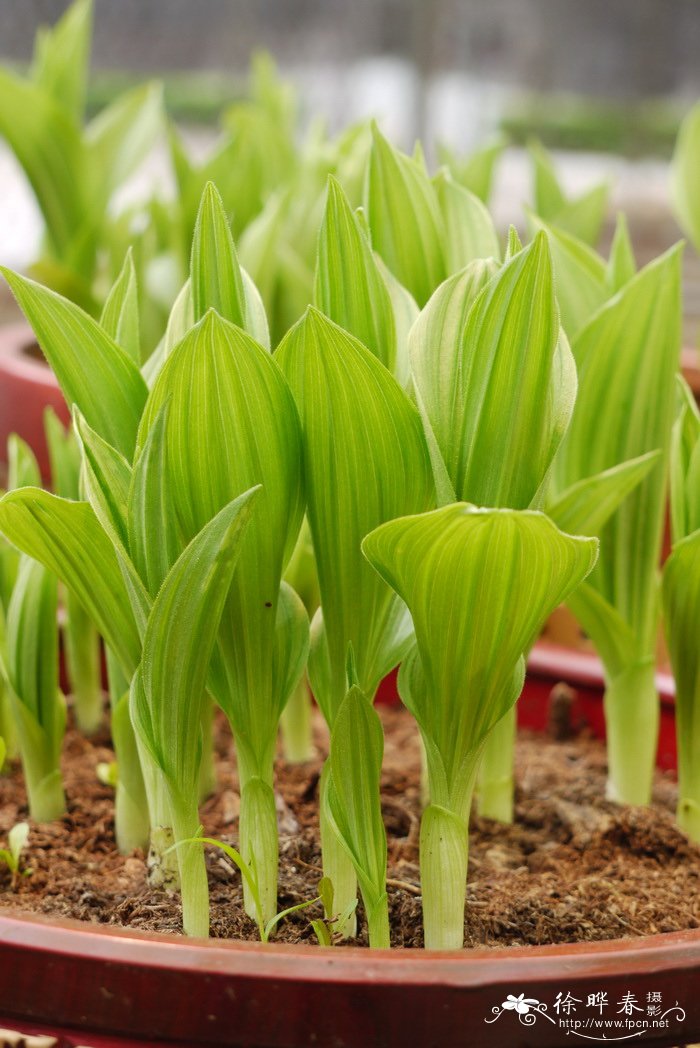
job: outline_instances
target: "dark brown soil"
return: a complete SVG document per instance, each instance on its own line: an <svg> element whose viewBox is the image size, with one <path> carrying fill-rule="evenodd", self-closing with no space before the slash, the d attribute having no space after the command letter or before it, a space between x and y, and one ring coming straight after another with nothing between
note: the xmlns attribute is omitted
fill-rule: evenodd
<svg viewBox="0 0 700 1048"><path fill-rule="evenodd" d="M466 945L500 946L609 939L700 927L700 849L690 845L674 825L675 784L667 777L658 775L652 809L620 808L604 800L605 748L585 735L560 741L523 732L518 741L516 819L511 827L472 817L465 933ZM96 780L95 764L111 758L108 737L89 742L71 729L66 740L64 766L70 813L58 823L32 827L25 862L33 871L12 890L8 871L0 870L0 908L159 931L180 930L180 899L147 887L143 855L120 856L114 847L111 790ZM413 947L422 946L418 853L419 805L419 749L414 722L404 710L381 709L387 737L382 802L389 839L389 895L393 945ZM320 873L317 820L320 759L293 767L279 760L277 777L281 840L279 908L315 897ZM215 937L256 939L256 929L242 911L240 876L220 852L212 849L207 856L211 891L211 934ZM201 818L207 833L236 843L239 802L230 734L220 718L216 738L220 791L202 806ZM14 822L26 817L25 796L19 772L0 780L0 843ZM278 941L315 943L308 917L321 915L320 906L287 919L279 926ZM325 746L321 723L315 726L320 753ZM359 943L367 942L361 907Z"/></svg>

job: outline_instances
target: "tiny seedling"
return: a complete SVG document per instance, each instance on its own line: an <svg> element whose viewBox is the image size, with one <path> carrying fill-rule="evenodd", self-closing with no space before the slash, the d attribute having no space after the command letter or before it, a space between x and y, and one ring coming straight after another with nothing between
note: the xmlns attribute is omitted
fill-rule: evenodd
<svg viewBox="0 0 700 1048"><path fill-rule="evenodd" d="M21 822L14 825L8 833L8 847L0 850L0 863L4 864L10 872L12 889L16 889L20 877L25 877L30 875L32 871L28 868L20 869L21 857L29 836L30 828L28 822Z"/></svg>

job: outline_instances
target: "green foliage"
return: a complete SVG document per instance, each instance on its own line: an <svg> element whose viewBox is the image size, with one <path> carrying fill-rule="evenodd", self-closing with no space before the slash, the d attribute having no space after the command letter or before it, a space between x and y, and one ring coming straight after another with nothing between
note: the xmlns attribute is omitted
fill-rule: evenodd
<svg viewBox="0 0 700 1048"><path fill-rule="evenodd" d="M26 846L30 831L28 822L21 822L14 825L8 833L8 848L0 848L0 863L4 864L10 871L13 889L16 887L20 876L29 876L32 872L30 868L22 870L20 866L22 853Z"/></svg>
<svg viewBox="0 0 700 1048"><path fill-rule="evenodd" d="M678 135L672 163L672 190L676 213L682 227L692 241L696 250L700 251L700 192L698 188L698 170L700 166L700 102L688 112L682 123Z"/></svg>
<svg viewBox="0 0 700 1048"><path fill-rule="evenodd" d="M571 342L579 373L579 392L569 432L555 464L558 490L652 451L662 452L654 466L601 531L600 563L588 582L573 595L570 604L588 634L592 637L605 665L608 684L606 707L610 752L610 791L618 799L640 804L648 802L656 747L658 703L653 680L659 604L658 563L661 548L669 454L674 408L674 387L680 343L680 252L676 248L644 268L595 314ZM632 686L639 689L638 696L623 698Z"/></svg>
<svg viewBox="0 0 700 1048"><path fill-rule="evenodd" d="M560 334L547 238L541 233L529 247L514 254L495 275L488 263L476 262L444 283L433 296L410 332L410 349L413 380L431 454L440 500L468 499L479 505L525 508L541 501L543 485L573 410L576 386L575 368L566 339Z"/></svg>
<svg viewBox="0 0 700 1048"><path fill-rule="evenodd" d="M607 183L595 186L576 198L567 197L560 184L550 157L539 143L533 141L529 147L533 170L533 195L535 212L544 220L590 245L594 245L598 242L606 212L609 190Z"/></svg>
<svg viewBox="0 0 700 1048"><path fill-rule="evenodd" d="M597 541L564 535L541 512L483 509L458 503L429 513L390 521L368 535L361 546L370 563L403 599L411 612L417 644L400 668L399 685L402 699L416 718L426 750L430 795L422 832L421 857L426 946L434 948L452 948L462 946L467 829L470 804L481 749L490 731L518 698L524 675L524 653L528 650L547 615L587 576L596 561ZM461 596L457 605L451 597L457 591Z"/></svg>
<svg viewBox="0 0 700 1048"><path fill-rule="evenodd" d="M480 199L484 204L488 204L491 195L496 166L502 155L506 145L506 139L498 137L465 157L457 157L452 150L443 145L438 147L439 159L450 171L456 182Z"/></svg>
<svg viewBox="0 0 700 1048"><path fill-rule="evenodd" d="M4 69L0 70L0 133L11 146L36 196L46 227L46 244L36 270L54 287L93 310L100 249L109 235L110 217L107 209L117 188L136 170L150 150L161 125L161 88L154 84L141 85L118 98L89 123L83 123L92 25L92 0L76 0L52 30L42 29L37 35L33 65L26 79Z"/></svg>
<svg viewBox="0 0 700 1048"><path fill-rule="evenodd" d="M435 190L424 168L417 160L399 152L382 136L377 127L372 125L373 138L366 184L366 206L372 244L392 272L422 307L447 274L444 252L444 223Z"/></svg>
<svg viewBox="0 0 700 1048"><path fill-rule="evenodd" d="M673 430L671 461L671 510L673 550L664 567L662 588L666 635L676 683L676 723L679 789L677 815L679 825L696 842L700 840L700 769L697 758L700 727L700 647L697 642L700 616L700 414L691 391L681 382L681 408Z"/></svg>
<svg viewBox="0 0 700 1048"><path fill-rule="evenodd" d="M329 762L328 805L333 827L349 855L358 879L368 920L370 947L389 948L389 923L386 884L387 845L381 810L380 779L383 754L383 733L380 719L368 699L356 685L349 690L336 715L331 736Z"/></svg>

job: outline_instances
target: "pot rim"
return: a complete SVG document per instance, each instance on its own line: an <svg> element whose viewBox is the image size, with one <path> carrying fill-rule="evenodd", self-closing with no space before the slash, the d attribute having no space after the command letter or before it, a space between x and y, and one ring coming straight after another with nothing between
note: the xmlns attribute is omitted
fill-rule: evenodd
<svg viewBox="0 0 700 1048"><path fill-rule="evenodd" d="M527 667L528 673L547 678L553 682L564 681L569 684L600 689L605 689L605 676L603 664L598 656L592 653L561 646L545 640L539 640L534 646L528 658ZM675 706L675 683L672 673L665 669L656 669L656 684L662 705Z"/></svg>
<svg viewBox="0 0 700 1048"><path fill-rule="evenodd" d="M73 958L159 971L194 971L198 976L221 975L299 982L371 984L378 982L407 986L441 985L479 988L523 981L523 965L527 964L527 980L561 982L562 978L619 975L623 961L626 976L700 966L700 929L634 938L535 946L483 947L453 951L430 951L400 947L389 950L370 950L365 947L330 947L187 938L171 933L154 933L93 924L70 919L0 914L0 943L2 947L61 957L64 961Z"/></svg>

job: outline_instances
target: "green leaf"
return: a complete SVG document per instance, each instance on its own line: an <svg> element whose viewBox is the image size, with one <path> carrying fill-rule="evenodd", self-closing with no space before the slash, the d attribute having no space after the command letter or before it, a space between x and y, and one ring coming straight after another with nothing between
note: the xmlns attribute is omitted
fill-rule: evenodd
<svg viewBox="0 0 700 1048"><path fill-rule="evenodd" d="M138 365L141 359L139 320L138 286L132 246L127 252L123 266L105 301L100 320L100 325L110 338L127 353L130 358Z"/></svg>
<svg viewBox="0 0 700 1048"><path fill-rule="evenodd" d="M58 663L57 594L56 580L43 566L26 555L20 559L19 572L8 610L6 627L7 671L12 690L49 737L53 737L59 724L57 720Z"/></svg>
<svg viewBox="0 0 700 1048"><path fill-rule="evenodd" d="M127 530L127 505L132 473L131 468L125 458L105 441L89 426L78 409L74 407L73 416L74 430L79 442L83 465L83 483L86 496L106 533L115 545L125 550L129 549Z"/></svg>
<svg viewBox="0 0 700 1048"><path fill-rule="evenodd" d="M361 548L371 564L407 604L414 623L418 655L401 670L404 684L413 675L420 684L400 693L418 721L428 752L432 803L447 807L465 819L469 816L463 808L480 746L490 730L517 699L522 681L522 659L546 617L588 574L596 561L597 540L566 536L542 513L529 511L483 510L459 502L439 510L388 522L366 537ZM441 767L445 776L441 784L435 772Z"/></svg>
<svg viewBox="0 0 700 1048"><path fill-rule="evenodd" d="M77 404L90 426L127 458L133 454L137 429L147 392L145 383L137 367L125 351L86 313L73 303L44 287L0 266L20 306L31 324L43 353L56 374L68 405Z"/></svg>
<svg viewBox="0 0 700 1048"><path fill-rule="evenodd" d="M48 407L44 413L44 427L49 456L53 492L62 497L75 500L79 499L80 477L80 452L74 435L70 429L66 429L52 408ZM38 474L25 482L27 486L39 486L40 482ZM11 485L16 487L25 485Z"/></svg>
<svg viewBox="0 0 700 1048"><path fill-rule="evenodd" d="M134 564L150 595L155 597L168 573L185 544L179 531L168 481L166 433L169 405L167 400L158 414L136 459L125 504L128 535L126 545Z"/></svg>
<svg viewBox="0 0 700 1048"><path fill-rule="evenodd" d="M496 165L502 154L507 144L505 138L498 138L470 154L465 158L456 158L452 152L442 145L437 148L440 162L447 165L456 181L476 196L486 205L490 199Z"/></svg>
<svg viewBox="0 0 700 1048"><path fill-rule="evenodd" d="M444 169L433 180L443 218L445 232L445 260L447 273L455 273L476 259L491 258L500 260L501 252L495 228L489 212L479 198L452 180Z"/></svg>
<svg viewBox="0 0 700 1048"><path fill-rule="evenodd" d="M595 244L599 239L606 212L609 191L607 183L596 186L576 198L567 198L560 186L550 157L539 143L531 143L529 150L533 165L535 211L547 221L589 245Z"/></svg>
<svg viewBox="0 0 700 1048"><path fill-rule="evenodd" d="M26 442L16 434L12 433L8 439L8 489L12 490L27 486L39 486L41 482L40 472L34 452Z"/></svg>
<svg viewBox="0 0 700 1048"><path fill-rule="evenodd" d="M412 294L420 306L424 305L436 287L447 276L443 251L444 226L435 190L424 170L415 160L399 152L382 135L373 123L372 128L373 138L366 187L366 204L372 244L398 279Z"/></svg>
<svg viewBox="0 0 700 1048"><path fill-rule="evenodd" d="M678 805L678 816L681 826L694 840L698 839L700 823L700 785L697 768L697 749L700 736L700 646L698 642L698 625L700 621L700 530L677 542L665 565L663 575L663 602L667 641L676 684L676 732L678 743L679 800Z"/></svg>
<svg viewBox="0 0 700 1048"><path fill-rule="evenodd" d="M380 782L383 753L383 732L381 722L371 703L358 686L353 686L349 691L339 707L332 730L330 748L330 774L328 798L329 808L334 828L350 857L357 876L366 910L370 918L370 945L375 946L388 946L388 914L379 935L387 941L374 942L372 917L386 899L387 841L381 811Z"/></svg>
<svg viewBox="0 0 700 1048"><path fill-rule="evenodd" d="M417 511L434 505L434 492L420 419L403 390L369 350L312 307L286 337L275 355L294 395L302 422L308 517L316 557L323 614L314 621L309 671L315 695L330 724L346 692L346 660L349 643L353 645L360 684L366 695L373 695L381 678L400 660L410 638L410 623L403 608L362 559L360 548L362 538L381 522L410 511Z"/></svg>
<svg viewBox="0 0 700 1048"><path fill-rule="evenodd" d="M697 175L700 164L700 103L697 103L687 114L680 127L672 163L672 194L676 213L681 226L691 239L696 249L700 252L700 193L698 192Z"/></svg>
<svg viewBox="0 0 700 1048"><path fill-rule="evenodd" d="M679 377L681 407L672 431L670 485L672 538L675 543L700 528L700 411L692 391L684 380Z"/></svg>
<svg viewBox="0 0 700 1048"><path fill-rule="evenodd" d="M154 602L144 637L142 660L131 690L131 710L135 729L155 761L178 793L184 796L196 791L201 753L201 710L209 664L232 576L241 551L241 541L249 522L251 511L259 489L255 488L244 493L219 512L187 546L167 576Z"/></svg>
<svg viewBox="0 0 700 1048"><path fill-rule="evenodd" d="M33 82L53 98L55 102L80 122L83 116L89 71L90 48L93 18L93 0L75 0L51 29L40 27L36 35L31 75Z"/></svg>
<svg viewBox="0 0 700 1048"><path fill-rule="evenodd" d="M525 508L539 500L553 457L564 435L572 411L575 394L575 372L566 340L560 335L547 238L541 233L529 247L515 254L473 298L479 284L483 285L489 269L471 267L438 290L411 332L411 359L414 383L426 430L433 436L456 497L481 505ZM462 327L462 315L469 309Z"/></svg>
<svg viewBox="0 0 700 1048"><path fill-rule="evenodd" d="M44 90L0 68L0 134L7 139L33 189L46 224L51 245L58 258L65 256L89 214L86 178L86 157L77 122Z"/></svg>
<svg viewBox="0 0 700 1048"><path fill-rule="evenodd" d="M392 372L396 359L396 328L390 294L380 272L365 233L339 183L331 176L328 180L327 201L319 238L315 285L315 305L340 326L358 338Z"/></svg>
<svg viewBox="0 0 700 1048"><path fill-rule="evenodd" d="M10 830L8 836L8 841L9 849L15 863L15 868L19 868L19 861L22 853L27 843L29 836L30 828L28 822L21 822L15 824Z"/></svg>
<svg viewBox="0 0 700 1048"><path fill-rule="evenodd" d="M191 264L191 279L193 318L195 322L201 319L209 308L215 309L221 316L242 328L246 329L246 308L242 276L229 223L220 194L212 182L208 182L204 189L195 226Z"/></svg>
<svg viewBox="0 0 700 1048"><path fill-rule="evenodd" d="M573 484L547 505L547 514L561 530L578 535L598 535L601 529L613 515L628 495L641 483L660 459L660 452L653 451Z"/></svg>
<svg viewBox="0 0 700 1048"><path fill-rule="evenodd" d="M631 241L626 217L623 212L619 212L617 216L615 231L611 247L607 270L607 284L610 294L614 294L627 284L637 272L637 266Z"/></svg>
<svg viewBox="0 0 700 1048"><path fill-rule="evenodd" d="M91 507L86 502L71 502L34 488L8 493L0 502L0 529L13 544L57 575L74 594L118 658L126 675L129 679L140 659L141 645L128 596L113 546L98 521Z"/></svg>
<svg viewBox="0 0 700 1048"><path fill-rule="evenodd" d="M662 455L645 480L635 488L602 532L600 562L590 582L629 624L638 639L640 653L654 651L657 613L657 567L660 553L665 502L665 482L674 410L675 377L680 347L680 252L676 247L648 265L590 320L571 345L579 373L579 391L571 425L557 460L558 489L659 448Z"/></svg>
<svg viewBox="0 0 700 1048"><path fill-rule="evenodd" d="M536 230L544 230L549 238L556 285L557 299L561 314L562 325L569 336L573 338L609 297L608 275L604 260L589 246L563 230L545 223L533 213L528 213L529 225Z"/></svg>
<svg viewBox="0 0 700 1048"><path fill-rule="evenodd" d="M303 515L300 427L294 401L275 359L248 335L210 310L168 357L151 392L142 421L138 447L143 448L165 402L170 401L165 430L167 453L167 483L183 541L189 541L217 512L241 491L262 483L255 517L246 533L222 625L212 687L216 698L234 724L238 748L252 747L251 760L261 760L268 776L279 716L288 696L282 692L289 676L276 659L276 620L283 569L293 550Z"/></svg>
<svg viewBox="0 0 700 1048"><path fill-rule="evenodd" d="M124 93L99 113L87 126L85 132L85 141L91 181L90 185L98 210L105 206L117 188L132 175L151 150L162 128L162 85L155 81L137 87Z"/></svg>

